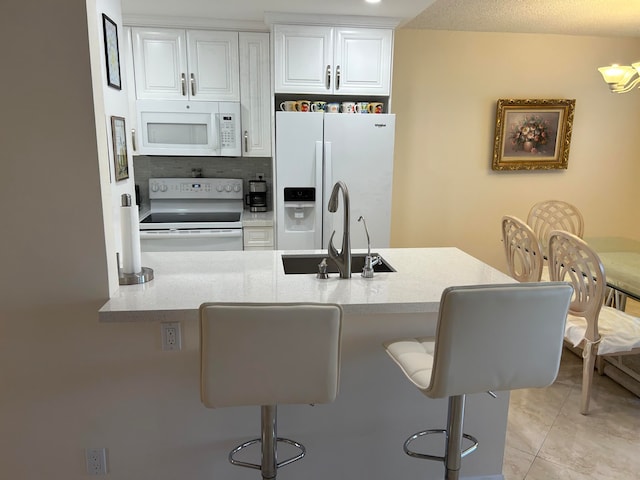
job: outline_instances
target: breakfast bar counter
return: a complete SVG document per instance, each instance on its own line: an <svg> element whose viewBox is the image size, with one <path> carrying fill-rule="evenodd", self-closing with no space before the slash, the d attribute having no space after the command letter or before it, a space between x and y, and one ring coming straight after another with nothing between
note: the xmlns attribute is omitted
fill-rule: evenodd
<svg viewBox="0 0 640 480"><path fill-rule="evenodd" d="M204 302L330 302L342 305L344 314L339 394L335 402L327 405L279 405L278 432L307 446L306 458L278 470L278 479L335 480L365 479L370 480L443 478L444 468L441 463L410 458L403 452L402 444L409 435L426 428L444 428L447 417L447 400L430 400L410 384L382 348L382 342L396 338L435 335L440 297L446 287L456 285L514 283L513 279L456 248L409 248L405 249L375 249L396 272L376 272L373 278L367 279L355 272L351 279L342 279L335 273L325 280L317 279L315 274L284 274L282 254L323 253L319 251L279 251L142 253L142 264L153 269L155 278L146 284L121 287L98 313L101 322L148 322L180 321L184 326L197 325L199 305ZM480 443L478 450L462 460L461 479L501 480L509 397L508 392L499 392L495 399L486 394L467 395L465 431L477 437ZM201 445L191 446L199 452L196 461L205 463L212 479L241 480L259 477L259 472L229 465L226 454L237 444L259 435L259 407L243 407L208 410L202 407L210 432ZM190 396L198 399L197 341L191 341L191 349L166 354L188 356L194 364ZM442 455L442 439L416 442L415 448ZM190 334L197 335L197 328L189 327ZM282 458L287 458L288 451L283 447ZM301 338L301 342L312 342L313 338Z"/></svg>
<svg viewBox="0 0 640 480"><path fill-rule="evenodd" d="M381 255L396 271L391 273L375 273L374 278L366 279L356 272L351 279L340 279L338 274L330 274L330 279L320 280L314 275L285 274L281 258L283 254L324 253L321 251L168 252L147 252L142 254L142 264L153 269L155 278L146 284L122 286L99 311L100 321L197 320L199 304L206 302L329 302L341 304L347 314L416 313L437 312L442 291L448 286L490 283L512 283L513 279L458 249L449 247L441 248L376 249L374 253Z"/></svg>

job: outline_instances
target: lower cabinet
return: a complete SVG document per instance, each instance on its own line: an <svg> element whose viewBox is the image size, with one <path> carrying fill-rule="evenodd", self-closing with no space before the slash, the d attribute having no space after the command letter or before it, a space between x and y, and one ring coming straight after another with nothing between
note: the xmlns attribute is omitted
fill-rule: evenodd
<svg viewBox="0 0 640 480"><path fill-rule="evenodd" d="M274 238L273 227L266 227L263 226L259 227L243 227L244 250L274 250Z"/></svg>

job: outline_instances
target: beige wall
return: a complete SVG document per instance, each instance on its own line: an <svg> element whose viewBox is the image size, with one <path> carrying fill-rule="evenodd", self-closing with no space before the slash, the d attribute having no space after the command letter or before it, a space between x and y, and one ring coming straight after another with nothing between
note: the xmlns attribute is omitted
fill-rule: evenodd
<svg viewBox="0 0 640 480"><path fill-rule="evenodd" d="M567 36L408 30L396 31L393 85L393 112L397 114L392 225L392 245L398 247L454 245L502 270L506 268L500 238L500 217L506 213L525 218L531 205L540 199L559 198L574 203L584 213L586 236L616 234L640 237L640 223L633 218L639 198L637 183L639 177L638 131L640 124L640 90L621 95L611 94L595 68L614 62L629 63L640 60L640 40ZM495 172L491 170L496 102L500 98L576 98L574 127L570 150L568 170L525 172Z"/></svg>

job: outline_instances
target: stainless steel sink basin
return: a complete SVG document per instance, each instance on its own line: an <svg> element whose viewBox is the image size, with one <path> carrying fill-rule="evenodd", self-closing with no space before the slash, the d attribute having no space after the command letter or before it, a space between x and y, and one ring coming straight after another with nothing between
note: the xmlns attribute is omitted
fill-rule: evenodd
<svg viewBox="0 0 640 480"><path fill-rule="evenodd" d="M338 273L337 266L327 254L306 254L302 255L290 254L284 254L282 258L285 274L316 274L318 271L318 265L325 257L327 260L327 273ZM351 264L352 273L360 273L364 266L366 254L357 253L352 255L352 266ZM393 272L397 271L382 258L382 262L374 266L374 272ZM377 253L372 253L372 256L377 256Z"/></svg>

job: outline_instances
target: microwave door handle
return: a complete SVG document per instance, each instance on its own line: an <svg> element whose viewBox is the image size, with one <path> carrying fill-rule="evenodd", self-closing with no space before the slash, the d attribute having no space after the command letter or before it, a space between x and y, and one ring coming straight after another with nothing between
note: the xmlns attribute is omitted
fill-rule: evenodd
<svg viewBox="0 0 640 480"><path fill-rule="evenodd" d="M212 150L217 153L221 153L221 143L220 120L220 113L215 113L213 118L212 133L211 137L212 141Z"/></svg>

